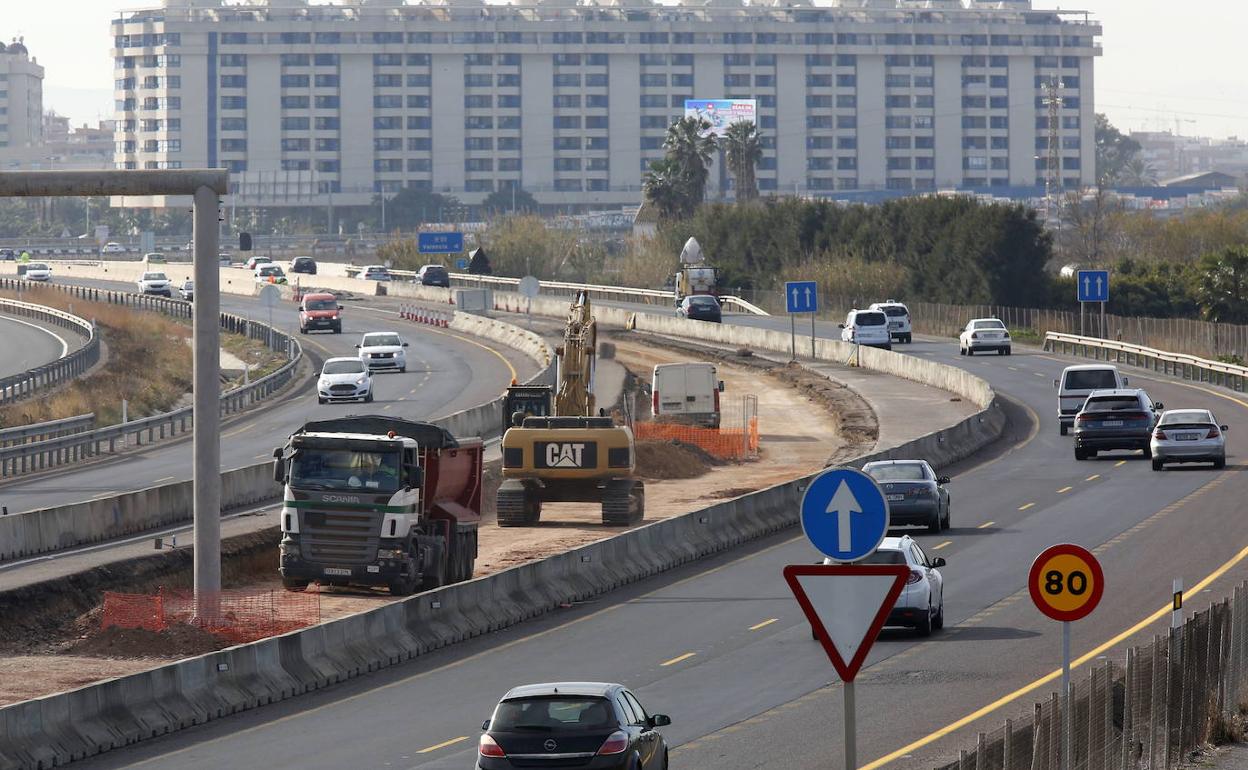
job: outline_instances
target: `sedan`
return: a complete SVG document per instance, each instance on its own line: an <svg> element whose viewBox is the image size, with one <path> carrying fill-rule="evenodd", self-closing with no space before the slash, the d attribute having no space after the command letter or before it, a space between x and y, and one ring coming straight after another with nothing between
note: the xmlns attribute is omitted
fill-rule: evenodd
<svg viewBox="0 0 1248 770"><path fill-rule="evenodd" d="M193 301L194 297L194 282L189 280L183 282L179 288L180 297L184 300L189 301Z"/></svg>
<svg viewBox="0 0 1248 770"><path fill-rule="evenodd" d="M912 537L905 535L899 537L885 537L876 551L856 564L873 564L906 565L910 571L902 591L884 624L888 626L901 626L914 628L919 636L930 636L933 631L943 628L944 622L943 593L943 576L939 569L947 564L944 558L930 558ZM830 559L825 559L824 564L835 563Z"/></svg>
<svg viewBox="0 0 1248 770"><path fill-rule="evenodd" d="M1151 462L1153 471L1160 471L1166 463L1212 462L1214 469L1224 469L1226 461L1225 435L1228 425L1219 425L1210 411L1203 409L1166 410L1161 416L1150 440Z"/></svg>
<svg viewBox="0 0 1248 770"><path fill-rule="evenodd" d="M123 254L128 250L120 244L115 242L107 242L101 249L101 254Z"/></svg>
<svg viewBox="0 0 1248 770"><path fill-rule="evenodd" d="M1093 390L1075 417L1074 428L1075 445L1074 452L1076 460L1084 460L1096 456L1099 451L1114 450L1142 450L1145 457L1151 457L1151 438L1157 419L1157 412L1165 407L1160 403L1154 404L1142 389Z"/></svg>
<svg viewBox="0 0 1248 770"><path fill-rule="evenodd" d="M443 265L430 264L422 266L415 277L416 281L422 285L449 288L450 284L449 273Z"/></svg>
<svg viewBox="0 0 1248 770"><path fill-rule="evenodd" d="M343 401L358 400L368 403L373 401L372 379L366 366L357 358L338 357L326 360L318 381L318 402L322 404L333 401Z"/></svg>
<svg viewBox="0 0 1248 770"><path fill-rule="evenodd" d="M634 694L620 684L585 682L557 682L516 687L506 693L482 728L484 732L479 739L476 769L481 770L506 770L523 767L576 767L591 770L665 770L668 766L668 744L656 728L671 725L670 718L662 714L648 714Z"/></svg>
<svg viewBox="0 0 1248 770"><path fill-rule="evenodd" d="M722 323L722 308L717 298L712 295L691 295L685 297L681 302L677 310L677 315L691 320L699 320L717 323Z"/></svg>
<svg viewBox="0 0 1248 770"><path fill-rule="evenodd" d="M1007 328L1003 322L995 318L972 319L960 334L959 338L960 354L970 356L980 351L996 351L998 355L1012 355L1011 338Z"/></svg>
<svg viewBox="0 0 1248 770"><path fill-rule="evenodd" d="M885 495L889 510L890 522L894 525L926 525L930 533L937 533L950 527L950 496L944 485L950 483L950 478L943 476L938 476L925 460L889 460L866 463L862 470L878 482Z"/></svg>

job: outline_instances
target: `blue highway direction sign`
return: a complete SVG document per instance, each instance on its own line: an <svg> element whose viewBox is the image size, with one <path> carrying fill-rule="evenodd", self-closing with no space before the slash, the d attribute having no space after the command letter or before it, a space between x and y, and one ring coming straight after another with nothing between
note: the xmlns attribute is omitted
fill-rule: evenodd
<svg viewBox="0 0 1248 770"><path fill-rule="evenodd" d="M786 312L791 314L796 313L814 313L818 311L818 290L816 281L785 282Z"/></svg>
<svg viewBox="0 0 1248 770"><path fill-rule="evenodd" d="M459 253L463 251L464 240L462 232L420 232L418 236L418 252L422 254L448 254Z"/></svg>
<svg viewBox="0 0 1248 770"><path fill-rule="evenodd" d="M863 472L849 468L828 469L814 479L804 494L801 507L801 521L804 533L816 549L837 562L851 562L859 560L873 553L887 533L889 526L889 511L885 497L875 480Z"/></svg>
<svg viewBox="0 0 1248 770"><path fill-rule="evenodd" d="M1107 270L1080 270L1077 274L1077 301L1082 302L1107 302L1109 298L1109 275Z"/></svg>

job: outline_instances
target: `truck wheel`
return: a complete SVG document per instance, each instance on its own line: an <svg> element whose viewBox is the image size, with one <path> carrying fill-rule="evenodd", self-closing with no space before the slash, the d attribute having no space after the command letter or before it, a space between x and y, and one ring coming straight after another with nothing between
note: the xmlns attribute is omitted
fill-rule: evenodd
<svg viewBox="0 0 1248 770"><path fill-rule="evenodd" d="M408 577L397 581L393 581L388 584L388 589L392 596L409 596L416 592L416 579Z"/></svg>
<svg viewBox="0 0 1248 770"><path fill-rule="evenodd" d="M282 578L282 585L285 590L293 592L301 592L306 590L309 585L310 581L286 578Z"/></svg>

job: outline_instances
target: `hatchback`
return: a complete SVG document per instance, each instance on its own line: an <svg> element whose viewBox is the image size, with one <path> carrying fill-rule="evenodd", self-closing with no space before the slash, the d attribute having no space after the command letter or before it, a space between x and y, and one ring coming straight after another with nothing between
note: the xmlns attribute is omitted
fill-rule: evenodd
<svg viewBox="0 0 1248 770"><path fill-rule="evenodd" d="M528 685L514 688L504 695L490 719L481 726L484 731L479 740L477 770L505 770L513 768L551 768L574 767L590 770L665 770L668 766L668 745L656 728L671 724L670 718L661 714L648 714L634 694L620 684L584 682L564 682Z"/></svg>
<svg viewBox="0 0 1248 770"><path fill-rule="evenodd" d="M450 280L448 271L443 265L430 264L422 266L415 276L417 282L425 286L434 286L448 288L450 287Z"/></svg>
<svg viewBox="0 0 1248 770"><path fill-rule="evenodd" d="M929 532L935 533L950 527L950 496L944 485L950 483L950 478L943 476L938 476L925 460L888 460L867 463L862 470L876 480L885 493L891 525L920 525L928 527Z"/></svg>
<svg viewBox="0 0 1248 770"><path fill-rule="evenodd" d="M1226 460L1225 435L1228 425L1219 425L1210 411L1203 409L1165 410L1156 426L1150 442L1153 471L1160 471L1166 463L1212 462L1214 469L1224 469Z"/></svg>
<svg viewBox="0 0 1248 770"><path fill-rule="evenodd" d="M1142 450L1145 457L1151 457L1151 439L1158 411L1165 407L1160 402L1154 404L1143 389L1127 389L1096 390L1091 393L1075 418L1074 427L1075 446L1074 451L1076 460L1083 460L1096 456L1099 451L1114 450Z"/></svg>
<svg viewBox="0 0 1248 770"><path fill-rule="evenodd" d="M684 318L718 323L722 323L722 309L717 298L711 295L691 295L683 298L677 310L677 315Z"/></svg>
<svg viewBox="0 0 1248 770"><path fill-rule="evenodd" d="M943 600L943 576L939 569L947 564L942 557L930 558L912 537L904 535L900 537L885 537L876 551L856 563L869 564L906 565L910 571L902 591L885 622L886 626L913 627L920 636L929 636L933 631L943 628L944 622ZM830 559L825 559L824 564L837 563Z"/></svg>
<svg viewBox="0 0 1248 770"><path fill-rule="evenodd" d="M317 275L317 264L313 258L308 256L297 256L291 262L289 266L289 272L293 274L304 274Z"/></svg>

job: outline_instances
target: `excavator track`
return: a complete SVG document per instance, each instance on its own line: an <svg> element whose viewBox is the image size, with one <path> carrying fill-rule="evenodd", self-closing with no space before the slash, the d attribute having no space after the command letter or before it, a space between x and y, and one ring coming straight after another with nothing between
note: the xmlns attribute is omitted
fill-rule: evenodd
<svg viewBox="0 0 1248 770"><path fill-rule="evenodd" d="M644 516L644 485L641 481L633 479L610 479L606 484L603 491L602 506L603 523L608 526L628 526L640 522Z"/></svg>
<svg viewBox="0 0 1248 770"><path fill-rule="evenodd" d="M505 480L500 486L496 499L496 510L497 522L500 527L527 526L536 524L540 517L541 505L534 495L523 483L513 480Z"/></svg>

